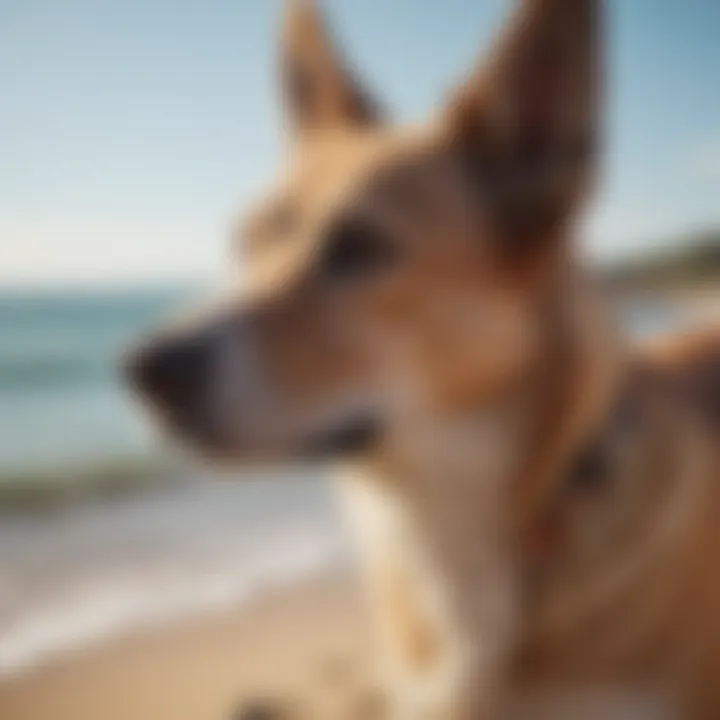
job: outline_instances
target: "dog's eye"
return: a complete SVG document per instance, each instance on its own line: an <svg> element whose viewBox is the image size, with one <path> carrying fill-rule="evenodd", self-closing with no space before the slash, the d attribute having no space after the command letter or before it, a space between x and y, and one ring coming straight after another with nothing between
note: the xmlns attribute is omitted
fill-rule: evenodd
<svg viewBox="0 0 720 720"><path fill-rule="evenodd" d="M332 232L325 247L321 265L323 274L332 279L342 280L364 278L386 268L397 258L398 249L395 243L379 228L365 220L355 218L342 221Z"/></svg>

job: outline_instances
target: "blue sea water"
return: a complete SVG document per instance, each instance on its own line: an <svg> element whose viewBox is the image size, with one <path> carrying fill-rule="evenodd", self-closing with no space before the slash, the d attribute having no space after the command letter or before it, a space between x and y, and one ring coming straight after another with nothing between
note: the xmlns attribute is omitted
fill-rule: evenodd
<svg viewBox="0 0 720 720"><path fill-rule="evenodd" d="M45 483L71 481L73 476L109 473L120 464L127 468L134 465L139 474L155 454L142 418L122 388L119 379L118 363L123 350L140 333L150 327L192 292L179 290L153 292L61 293L30 294L17 292L0 294L0 484L30 482L41 479Z"/></svg>

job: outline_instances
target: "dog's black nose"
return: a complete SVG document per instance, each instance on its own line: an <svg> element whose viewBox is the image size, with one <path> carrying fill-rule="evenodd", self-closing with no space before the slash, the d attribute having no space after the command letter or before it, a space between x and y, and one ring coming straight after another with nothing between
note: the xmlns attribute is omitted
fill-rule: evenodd
<svg viewBox="0 0 720 720"><path fill-rule="evenodd" d="M129 381L142 395L171 409L191 409L195 404L195 400L205 392L210 370L210 349L202 336L189 336L180 338L166 338L152 341L136 349L129 354L124 364L124 370Z"/></svg>

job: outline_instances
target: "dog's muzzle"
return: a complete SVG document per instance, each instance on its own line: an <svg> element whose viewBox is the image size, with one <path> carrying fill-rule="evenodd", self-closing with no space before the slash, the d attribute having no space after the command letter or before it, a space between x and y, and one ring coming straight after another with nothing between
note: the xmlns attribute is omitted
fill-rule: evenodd
<svg viewBox="0 0 720 720"><path fill-rule="evenodd" d="M210 456L236 460L263 459L318 459L366 452L379 440L380 428L377 415L357 406L345 408L331 420L313 420L317 410L313 403L305 410L298 411L290 399L279 393L257 351L257 343L248 328L235 327L233 334L223 325L177 334L157 335L128 353L124 363L124 373L131 387L153 410L172 435Z"/></svg>

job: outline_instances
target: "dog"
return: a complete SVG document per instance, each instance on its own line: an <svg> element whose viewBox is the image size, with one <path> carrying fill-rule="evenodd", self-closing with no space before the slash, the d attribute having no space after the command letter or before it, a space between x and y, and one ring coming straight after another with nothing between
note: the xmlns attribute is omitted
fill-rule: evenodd
<svg viewBox="0 0 720 720"><path fill-rule="evenodd" d="M411 720L501 718L720 718L720 593L717 413L703 389L720 367L720 347L708 345L694 353L634 347L622 336L597 283L584 267L573 240L597 174L602 142L602 29L600 0L517 0L517 11L489 54L427 124L398 130L350 69L311 1L289 3L281 40L281 83L291 136L289 161L276 188L236 232L246 282L199 318L159 332L132 354L128 370L134 385L177 436L211 458L230 463L282 462L314 457L336 461L359 544L391 717Z"/></svg>

